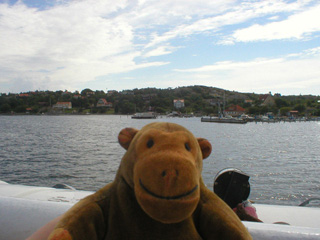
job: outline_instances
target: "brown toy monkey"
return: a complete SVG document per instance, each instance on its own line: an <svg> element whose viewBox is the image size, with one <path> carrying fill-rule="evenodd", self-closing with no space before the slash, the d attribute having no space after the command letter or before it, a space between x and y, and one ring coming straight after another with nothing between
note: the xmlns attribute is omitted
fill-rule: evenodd
<svg viewBox="0 0 320 240"><path fill-rule="evenodd" d="M117 239L184 239L251 239L250 234L233 211L218 197L205 186L201 177L202 165L202 160L208 157L211 152L211 145L206 139L196 138L186 129L179 125L171 123L152 123L145 126L139 131L132 128L125 128L119 134L118 139L121 146L127 150L123 157L118 171L114 181L95 193L82 200L70 209L62 218L49 237L50 240L94 240Z"/></svg>

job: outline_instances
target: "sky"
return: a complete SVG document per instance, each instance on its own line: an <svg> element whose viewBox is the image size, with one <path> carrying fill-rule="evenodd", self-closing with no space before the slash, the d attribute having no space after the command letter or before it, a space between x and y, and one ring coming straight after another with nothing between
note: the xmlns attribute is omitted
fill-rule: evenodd
<svg viewBox="0 0 320 240"><path fill-rule="evenodd" d="M105 91L112 90L118 91L137 88L173 88L184 86L201 85L220 88L232 91L256 93L279 93L283 95L320 95L320 0L160 0L0 0L0 93L57 90L80 91L86 88Z"/></svg>

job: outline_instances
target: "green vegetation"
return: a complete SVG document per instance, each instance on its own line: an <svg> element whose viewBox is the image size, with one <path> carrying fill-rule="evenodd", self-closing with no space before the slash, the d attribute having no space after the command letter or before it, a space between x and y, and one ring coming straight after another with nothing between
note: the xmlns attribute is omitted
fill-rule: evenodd
<svg viewBox="0 0 320 240"><path fill-rule="evenodd" d="M291 111L297 111L298 116L320 116L320 96L307 95L291 96L280 96L280 94L275 94L272 98L271 103L265 104L261 98L263 95L252 93L242 93L204 86L191 86L185 87L162 89L151 88L116 91L109 91L106 93L103 91L93 91L89 89L82 90L81 93L77 92L72 93L67 91L39 91L16 94L0 94L0 113L5 114L19 113L22 114L62 114L131 114L138 112L153 111L162 114L168 113L174 111L179 111L183 113L202 115L216 114L218 111L218 106L225 102L225 108L232 105L238 105L245 109L247 114L256 115L266 114L271 112L276 115L286 115ZM72 109L56 108L52 107L58 102L72 102ZM184 99L185 107L181 109L175 109L173 103L173 99ZM104 99L113 106L101 107L97 106L99 99Z"/></svg>

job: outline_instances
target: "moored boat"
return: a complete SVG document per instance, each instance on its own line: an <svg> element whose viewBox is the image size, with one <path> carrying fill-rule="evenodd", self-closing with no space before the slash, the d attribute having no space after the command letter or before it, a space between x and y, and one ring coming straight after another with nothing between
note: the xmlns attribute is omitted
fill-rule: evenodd
<svg viewBox="0 0 320 240"><path fill-rule="evenodd" d="M157 115L153 112L143 112L141 113L137 113L135 114L130 118L135 119L153 119L157 118Z"/></svg>
<svg viewBox="0 0 320 240"><path fill-rule="evenodd" d="M247 123L247 120L245 119L229 117L202 117L201 120L201 122L206 122L223 123L230 123L243 124Z"/></svg>

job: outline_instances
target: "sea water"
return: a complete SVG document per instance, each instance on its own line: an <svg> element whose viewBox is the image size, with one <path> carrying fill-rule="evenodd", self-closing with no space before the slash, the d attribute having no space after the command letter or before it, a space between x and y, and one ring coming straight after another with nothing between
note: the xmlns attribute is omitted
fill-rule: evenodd
<svg viewBox="0 0 320 240"><path fill-rule="evenodd" d="M202 176L207 187L212 190L214 177L222 169L231 167L239 169L249 175L251 188L250 199L258 203L292 205L298 205L306 199L314 197L320 197L320 156L319 152L320 140L320 122L264 123L231 124L215 123L202 123L199 118L162 118L147 120L131 119L131 116L117 115L96 115L28 116L0 116L0 179L9 183L39 186L52 186L58 183L64 183L72 186L80 190L97 190L113 180L125 150L118 144L117 137L120 130L126 127L133 127L139 129L150 122L159 121L164 121L177 123L189 129L195 136L208 139L212 144L213 152L204 162Z"/></svg>

